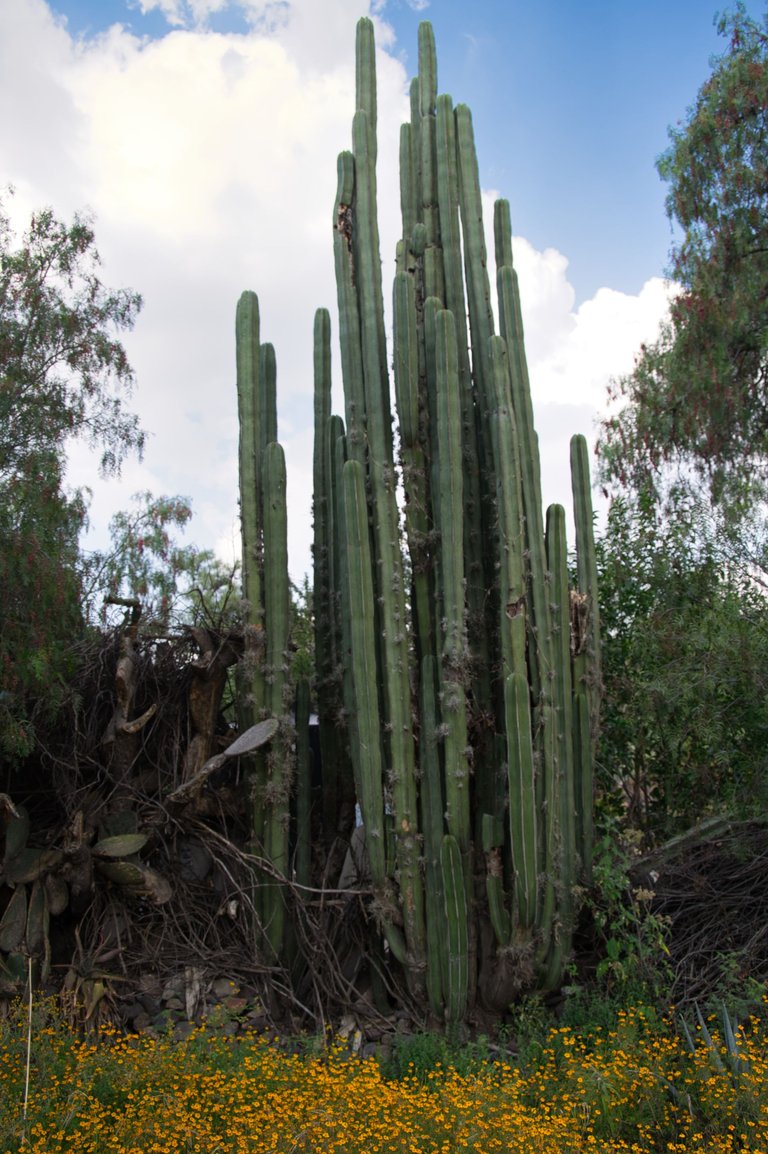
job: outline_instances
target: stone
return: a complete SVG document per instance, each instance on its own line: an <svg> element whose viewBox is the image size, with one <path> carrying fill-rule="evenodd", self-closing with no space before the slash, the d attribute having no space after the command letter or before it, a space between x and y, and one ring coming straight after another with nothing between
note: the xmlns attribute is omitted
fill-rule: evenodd
<svg viewBox="0 0 768 1154"><path fill-rule="evenodd" d="M235 982L227 978L221 977L214 980L211 986L211 991L217 999L223 999L238 995L240 992L240 988Z"/></svg>

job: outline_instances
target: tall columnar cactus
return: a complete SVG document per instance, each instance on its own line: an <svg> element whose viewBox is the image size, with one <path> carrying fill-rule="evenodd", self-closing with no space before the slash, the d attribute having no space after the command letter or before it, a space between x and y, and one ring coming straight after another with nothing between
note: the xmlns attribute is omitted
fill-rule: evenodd
<svg viewBox="0 0 768 1154"><path fill-rule="evenodd" d="M248 725L270 715L279 721L278 735L267 753L257 753L252 769L251 841L254 852L269 859L275 871L287 876L289 869L289 834L292 785L293 733L290 715L292 692L289 680L290 589L287 552L286 470L283 451L277 440L276 381L275 353L271 344L260 344L258 300L254 292L244 292L238 303L236 317L237 386L240 429L240 498L246 645L240 680L241 717ZM279 960L283 949L285 925L285 897L278 883L259 872L253 902L266 936L258 945Z"/></svg>
<svg viewBox="0 0 768 1154"><path fill-rule="evenodd" d="M478 997L498 1009L531 983L548 988L560 982L570 947L578 883L590 874L592 767L600 693L599 630L588 472L583 438L574 438L572 456L579 588L569 591L564 513L560 505L542 510L540 472L508 205L498 201L494 217L499 329L496 333L471 114L438 91L434 37L428 23L419 28L419 75L411 86L411 115L400 136L402 237L397 246L392 357L400 454L395 454L377 221L375 52L372 24L365 18L358 24L356 108L351 151L340 154L333 224L345 421L331 414L329 315L319 309L315 331L315 528L316 702L320 714L326 850L335 843L332 818L351 779L363 824L377 938L369 953L403 972L411 999L458 1025ZM284 796L290 776L271 766L264 793L265 846L283 870L288 850L271 796ZM265 383L272 379L268 352L248 359ZM267 654L285 638L269 639L269 581L265 561ZM262 913L279 930L282 907L266 903ZM272 682L259 698L265 708L278 709ZM397 503L397 462L406 499L402 516Z"/></svg>
<svg viewBox="0 0 768 1154"><path fill-rule="evenodd" d="M577 566L578 588L572 596L571 615L572 626L573 674L574 747L576 827L577 848L582 863L585 879L591 882L593 839L593 763L598 734L602 685L600 645L600 627L593 515L587 445L583 435L578 434L571 438L571 469L577 544Z"/></svg>
<svg viewBox="0 0 768 1154"><path fill-rule="evenodd" d="M245 291L238 301L236 315L236 357L238 408L240 434L239 451L240 506L242 551L242 584L245 612L245 654L239 674L239 707L241 728L245 729L266 715L266 683L263 670L264 650L263 551L263 505L262 482L263 440L262 432L264 409L261 385L260 322L258 298L254 292ZM262 751L253 758L251 827L255 849L260 850L264 819L263 802L266 773L265 756Z"/></svg>
<svg viewBox="0 0 768 1154"><path fill-rule="evenodd" d="M394 376L405 496L405 540L398 535L375 209L375 131L372 26L364 19L358 27L358 107L353 126L354 153L340 156L335 225L343 377L348 417L364 414L364 453L356 452L356 500L365 498L371 557L370 601L366 608L369 672L382 691L374 695L353 676L358 732L385 732L375 751L385 778L372 815L363 814L369 840L380 837L382 806L392 814L397 850L388 892L399 893L411 982L426 953L428 998L454 1021L471 1002L480 967L489 964L478 922L490 916L501 953L513 946L541 984L556 984L568 954L578 862L589 857L584 726L596 705L594 665L572 668L571 619L562 509L550 509L545 533L537 448L507 202L496 206L495 235L501 336L495 334L477 161L469 109L438 95L434 40L429 24L419 30L419 77L412 87L411 118L400 138L402 237L398 247L394 295ZM426 901L421 903L408 843L412 836L424 841ZM595 598L587 536L580 529L578 539L584 598ZM403 599L401 548L407 547L412 589L408 608ZM365 778L371 763L359 748L357 778L368 799L373 796ZM487 906L472 884L479 866L487 870ZM435 930L451 905L450 943ZM583 518L585 475L578 473L577 517ZM382 884L378 844L371 865L375 885ZM403 679L413 656L408 682L419 688L413 701ZM407 608L413 641L404 643ZM597 652L596 634L589 637L589 651ZM418 711L415 731L406 711ZM363 723L365 709L380 710ZM347 557L361 557L347 542Z"/></svg>
<svg viewBox="0 0 768 1154"><path fill-rule="evenodd" d="M265 689L259 654L263 646L263 541L262 536L263 516L261 462L262 458L260 362L259 304L254 292L244 292L238 302L236 316L236 353L238 410L240 430L239 460L242 555L242 582L247 621L246 644L247 661L241 688L241 709L248 712L248 723L259 717L264 707Z"/></svg>
<svg viewBox="0 0 768 1154"><path fill-rule="evenodd" d="M314 541L313 545L314 575L313 601L318 611L314 613L316 666L315 693L320 722L319 733L321 762L324 767L322 803L322 840L327 851L339 835L348 836L354 810L354 791L351 780L347 717L344 701L344 622L341 614L339 505L336 490L340 482L336 475L336 441L345 434L341 417L331 415L331 324L328 310L318 309L315 316L314 339L315 431L313 469Z"/></svg>
<svg viewBox="0 0 768 1154"><path fill-rule="evenodd" d="M286 484L285 458L281 444L273 441L265 446L263 466L265 607L266 639L264 672L267 685L266 705L269 713L281 723L278 734L269 747L264 795L265 826L264 831L264 849L272 865L283 877L289 874L289 833L293 759L291 755L293 740L288 676L289 666L290 594L288 576ZM276 957L280 959L284 940L285 914L285 897L280 886L265 885L262 912L265 932Z"/></svg>

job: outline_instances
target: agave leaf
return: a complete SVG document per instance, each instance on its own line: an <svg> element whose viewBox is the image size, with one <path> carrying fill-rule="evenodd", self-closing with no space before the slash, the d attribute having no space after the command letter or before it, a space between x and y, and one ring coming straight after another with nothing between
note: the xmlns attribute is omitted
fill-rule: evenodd
<svg viewBox="0 0 768 1154"><path fill-rule="evenodd" d="M30 827L30 820L26 808L22 805L14 806L15 814L11 811L7 812L5 830L5 846L4 859L6 863L20 854L25 849Z"/></svg>
<svg viewBox="0 0 768 1154"><path fill-rule="evenodd" d="M27 897L26 886L21 885L14 890L0 922L0 950L10 952L16 949L22 941L27 918Z"/></svg>
<svg viewBox="0 0 768 1154"><path fill-rule="evenodd" d="M64 912L69 903L69 890L66 881L59 874L49 874L45 877L44 882L50 916L56 916Z"/></svg>
<svg viewBox="0 0 768 1154"><path fill-rule="evenodd" d="M15 817L19 817L19 810L7 793L0 792L0 809Z"/></svg>
<svg viewBox="0 0 768 1154"><path fill-rule="evenodd" d="M26 945L28 953L33 956L38 956L44 953L44 946L48 939L49 919L49 914L45 889L39 880L34 883L30 897L26 925Z"/></svg>
<svg viewBox="0 0 768 1154"><path fill-rule="evenodd" d="M83 985L84 1000L86 1013L85 1017L87 1021L92 1017L101 1001L107 992L107 988L103 982L99 980L88 980Z"/></svg>
<svg viewBox="0 0 768 1154"><path fill-rule="evenodd" d="M40 980L43 985L47 983L50 977L51 963L51 947L50 938L47 934L44 940L44 949L40 975Z"/></svg>
<svg viewBox="0 0 768 1154"><path fill-rule="evenodd" d="M149 836L142 833L124 833L103 838L92 847L92 854L111 858L125 858L139 852L146 844Z"/></svg>
<svg viewBox="0 0 768 1154"><path fill-rule="evenodd" d="M740 1074L746 1071L749 1067L749 1063L742 1058L737 1041L736 1034L739 1029L738 1021L735 1018L733 1024L724 1003L722 1007L724 1034L727 1050L729 1057L732 1061L735 1073Z"/></svg>
<svg viewBox="0 0 768 1154"><path fill-rule="evenodd" d="M681 1023L686 1042L691 1053L695 1055L696 1047L687 1023L685 1019L681 1019Z"/></svg>
<svg viewBox="0 0 768 1154"><path fill-rule="evenodd" d="M142 867L143 877L143 888L148 897L157 905L162 905L171 899L173 891L170 881L163 875L148 867Z"/></svg>
<svg viewBox="0 0 768 1154"><path fill-rule="evenodd" d="M18 952L12 952L0 961L0 988L12 993L18 990L18 987L26 982L28 975L28 960L24 955Z"/></svg>
<svg viewBox="0 0 768 1154"><path fill-rule="evenodd" d="M719 1072L724 1072L724 1067L717 1048L712 1038L697 1002L695 1006L697 1016L703 1039L711 1055L714 1064Z"/></svg>
<svg viewBox="0 0 768 1154"><path fill-rule="evenodd" d="M118 885L129 887L141 886L143 881L143 874L142 867L135 863L117 859L119 860L100 860L95 862L96 868L100 874Z"/></svg>
<svg viewBox="0 0 768 1154"><path fill-rule="evenodd" d="M137 895L144 895L159 906L172 898L173 889L167 878L147 866L124 860L102 860L96 862L96 867L100 874Z"/></svg>
<svg viewBox="0 0 768 1154"><path fill-rule="evenodd" d="M6 864L3 871L5 881L13 885L32 883L46 874L57 869L63 861L64 855L61 849L53 849L27 848Z"/></svg>

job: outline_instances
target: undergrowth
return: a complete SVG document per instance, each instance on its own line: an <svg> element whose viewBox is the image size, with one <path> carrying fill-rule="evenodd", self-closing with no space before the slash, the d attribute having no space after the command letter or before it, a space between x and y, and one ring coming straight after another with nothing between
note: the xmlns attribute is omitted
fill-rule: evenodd
<svg viewBox="0 0 768 1154"><path fill-rule="evenodd" d="M355 1058L341 1043L310 1054L258 1037L230 1039L201 1028L184 1041L104 1032L97 1041L75 1037L45 1005L35 1008L28 1113L23 1117L26 1034L20 1005L0 1025L0 1150L35 1154L176 1154L180 1152L284 1154L320 1150L334 1154L450 1154L455 1151L564 1153L573 1152L724 1152L768 1150L768 1036L762 1015L754 1015L727 1040L720 1036L718 1018L691 1024L687 1041L674 1017L664 1018L645 1008L618 1010L612 1027L577 1030L566 1024L549 1025L536 1003L501 1038L479 1040L468 1047L452 1048L438 1035L418 1035L397 1044L383 1061ZM738 1046L739 1062L727 1060L734 1044Z"/></svg>

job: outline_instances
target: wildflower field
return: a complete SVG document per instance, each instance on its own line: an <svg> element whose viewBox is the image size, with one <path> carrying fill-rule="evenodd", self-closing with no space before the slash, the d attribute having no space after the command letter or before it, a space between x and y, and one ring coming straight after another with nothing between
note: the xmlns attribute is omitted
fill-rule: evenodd
<svg viewBox="0 0 768 1154"><path fill-rule="evenodd" d="M460 1053L456 1063L408 1064L397 1075L376 1059L359 1060L340 1045L312 1054L292 1054L279 1044L256 1038L232 1040L201 1029L182 1042L105 1032L97 1042L79 1039L51 1017L34 1025L26 1117L24 1113L27 1049L23 1012L0 1023L0 1150L42 1154L147 1154L323 1151L329 1154L446 1154L458 1151L564 1154L577 1151L768 1152L768 1040L762 1019L752 1018L725 1045L711 1022L711 1035L692 1034L693 1049L672 1022L640 1009L619 1013L614 1027L578 1033L567 1027L554 1027L510 1062L494 1060L478 1046Z"/></svg>

